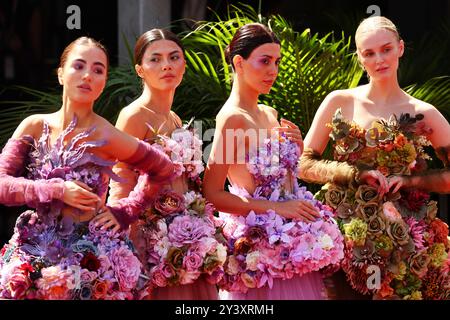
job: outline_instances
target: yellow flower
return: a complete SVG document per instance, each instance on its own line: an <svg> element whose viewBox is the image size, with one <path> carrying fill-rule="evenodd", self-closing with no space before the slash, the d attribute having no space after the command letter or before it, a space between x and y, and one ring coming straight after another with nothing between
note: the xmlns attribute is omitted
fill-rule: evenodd
<svg viewBox="0 0 450 320"><path fill-rule="evenodd" d="M409 295L407 295L402 298L405 300L423 300L422 295L423 294L419 291L414 291Z"/></svg>
<svg viewBox="0 0 450 320"><path fill-rule="evenodd" d="M406 275L407 269L406 265L404 261L402 261L398 264L398 268L399 272L394 278L398 280L403 280L405 275Z"/></svg>

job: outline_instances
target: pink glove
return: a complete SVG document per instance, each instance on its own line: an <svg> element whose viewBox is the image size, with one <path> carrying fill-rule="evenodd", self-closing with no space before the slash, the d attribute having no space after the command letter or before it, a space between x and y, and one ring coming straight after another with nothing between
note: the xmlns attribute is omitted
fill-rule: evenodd
<svg viewBox="0 0 450 320"><path fill-rule="evenodd" d="M53 199L62 200L64 193L64 181L59 178L55 178L47 180L32 180L21 177L25 170L25 164L31 147L34 143L33 137L27 135L17 139L13 138L9 139L2 151L0 158L0 203L8 206L23 205L25 204L31 207L37 207L39 203L47 203L52 201Z"/></svg>

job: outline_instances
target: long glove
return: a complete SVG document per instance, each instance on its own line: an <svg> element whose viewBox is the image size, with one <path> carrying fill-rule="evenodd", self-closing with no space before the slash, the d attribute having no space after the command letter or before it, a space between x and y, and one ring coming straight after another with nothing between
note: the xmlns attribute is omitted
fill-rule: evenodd
<svg viewBox="0 0 450 320"><path fill-rule="evenodd" d="M356 167L344 162L334 161L322 159L321 155L310 148L306 148L299 160L299 171L300 169L299 177L306 182L313 183L324 184L330 182L340 185L346 186L355 181L356 181L357 183L361 168Z"/></svg>
<svg viewBox="0 0 450 320"><path fill-rule="evenodd" d="M21 176L25 170L26 161L30 150L35 141L31 136L27 135L18 139L10 138L4 147L0 156L0 203L8 206L27 205L31 207L37 207L39 203L48 203L55 199L62 200L64 193L64 180L58 178L34 180L27 179Z"/></svg>

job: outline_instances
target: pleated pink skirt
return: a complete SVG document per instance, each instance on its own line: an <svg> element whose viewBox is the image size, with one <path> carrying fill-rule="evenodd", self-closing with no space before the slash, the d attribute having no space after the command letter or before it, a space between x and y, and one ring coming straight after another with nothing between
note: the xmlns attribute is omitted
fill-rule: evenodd
<svg viewBox="0 0 450 320"><path fill-rule="evenodd" d="M209 283L202 277L201 277L192 284L174 286L170 286L157 288L153 290L151 299L154 300L218 300L218 292L216 286Z"/></svg>
<svg viewBox="0 0 450 320"><path fill-rule="evenodd" d="M300 276L294 276L293 278L285 280L279 279L274 279L272 289L267 286L256 289L249 289L247 293L230 292L226 291L220 291L219 295L221 300L325 300L327 299L325 287L323 282L322 275L318 272L313 272Z"/></svg>

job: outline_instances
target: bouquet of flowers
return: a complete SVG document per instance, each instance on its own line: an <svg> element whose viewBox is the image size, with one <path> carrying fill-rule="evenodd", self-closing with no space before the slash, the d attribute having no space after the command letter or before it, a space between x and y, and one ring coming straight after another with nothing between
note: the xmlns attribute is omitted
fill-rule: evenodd
<svg viewBox="0 0 450 320"><path fill-rule="evenodd" d="M139 229L146 241L146 264L153 286L160 287L192 283L203 274L210 283L214 284L219 281L223 273L223 267L226 257L226 247L221 243L222 239L217 219L213 216L214 208L198 192L191 191L181 195L168 189L160 193L155 202L154 207L139 220Z"/></svg>
<svg viewBox="0 0 450 320"><path fill-rule="evenodd" d="M334 158L339 161L346 161L351 164L357 163L362 166L375 169L379 171L386 176L394 174L410 174L412 170L421 170L425 160L431 159L428 154L424 152L424 147L431 145L424 135L430 131L421 121L424 115L419 114L412 118L409 114L402 114L399 119L393 114L388 121L383 120L375 121L370 129L365 130L353 122L349 122L344 119L339 108L333 118L332 123L328 125L332 130L330 134L331 138L335 141L334 150Z"/></svg>
<svg viewBox="0 0 450 320"><path fill-rule="evenodd" d="M195 133L193 129L188 129L192 120L190 122L172 132L171 137L158 134L149 124L148 126L154 131L156 135L153 146L160 148L163 151L170 156L175 168L175 172L176 176L181 176L182 174L186 174L190 181L200 186L200 180L199 175L203 172L204 168L202 158L202 141Z"/></svg>
<svg viewBox="0 0 450 320"><path fill-rule="evenodd" d="M156 133L153 146L159 147L170 156L175 166L175 174L179 177L185 174L191 183L191 189L195 190L180 194L171 190L163 190L157 197L152 208L142 214L137 227L138 236L145 241L145 252L141 258L149 275L153 287L160 287L189 284L193 282L203 274L210 283L214 284L219 281L223 273L223 267L226 257L226 249L223 244L219 220L214 215L214 207L204 199L200 192L201 182L199 175L204 171L202 159L202 141L196 136L194 131L187 129L192 121L181 128L174 130L170 138Z"/></svg>
<svg viewBox="0 0 450 320"><path fill-rule="evenodd" d="M267 285L271 288L274 278L289 279L296 275L301 275L333 265L338 264L343 257L343 239L333 215L332 209L314 199L312 194L303 187L299 187L295 179L288 174L296 174L299 149L297 145L291 142L282 135L277 139L266 139L263 146L257 150L257 154L250 155L247 164L248 170L253 176L257 186L253 196L243 189L231 186L230 192L241 196L274 201L283 201L295 199L301 199L309 202L319 209L321 218L311 223L293 219L287 219L270 210L263 214L257 214L251 210L246 217L220 213L220 217L226 221L223 231L228 243L228 255L223 279L219 284L221 288L230 291L246 292L250 288L260 288ZM284 185L289 176L294 190L287 190Z"/></svg>

